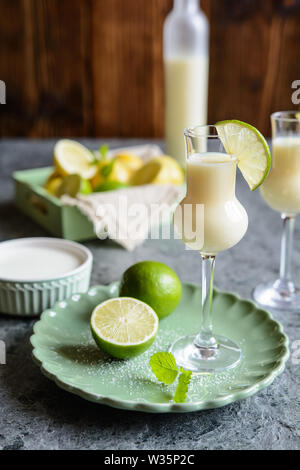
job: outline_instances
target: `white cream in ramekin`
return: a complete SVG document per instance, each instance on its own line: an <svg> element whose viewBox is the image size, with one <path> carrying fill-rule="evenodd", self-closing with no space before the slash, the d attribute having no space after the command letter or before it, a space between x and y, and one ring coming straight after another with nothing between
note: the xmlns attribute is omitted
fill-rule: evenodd
<svg viewBox="0 0 300 470"><path fill-rule="evenodd" d="M0 243L0 311L9 314L26 316L37 315L46 309L51 307L57 302L65 299L76 293L86 292L89 287L93 259L90 251L80 244L66 240L53 238L24 238Z"/></svg>

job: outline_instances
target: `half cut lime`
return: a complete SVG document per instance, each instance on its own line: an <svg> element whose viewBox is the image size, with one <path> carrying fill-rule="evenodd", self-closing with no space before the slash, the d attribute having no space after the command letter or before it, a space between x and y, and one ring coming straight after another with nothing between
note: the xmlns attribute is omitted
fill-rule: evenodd
<svg viewBox="0 0 300 470"><path fill-rule="evenodd" d="M107 300L95 308L92 314L90 323L92 334L98 346L107 353L115 358L126 359L137 356L147 350L153 342L158 332L159 321L158 317L152 308L145 303L139 300L127 297L121 297Z"/></svg>

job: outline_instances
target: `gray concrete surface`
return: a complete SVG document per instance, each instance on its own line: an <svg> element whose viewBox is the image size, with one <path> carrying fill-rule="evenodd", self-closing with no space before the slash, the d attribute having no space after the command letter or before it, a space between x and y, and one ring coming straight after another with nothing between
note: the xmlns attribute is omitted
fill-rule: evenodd
<svg viewBox="0 0 300 470"><path fill-rule="evenodd" d="M0 314L0 339L5 341L7 348L7 365L0 365L0 449L144 449L148 450L177 449L300 449L300 365L290 359L285 372L269 388L246 400L215 410L182 415L149 415L116 410L89 403L60 389L41 374L37 366L32 362L28 342L34 321L13 318ZM250 222L248 233L238 246L218 256L216 274L216 285L223 290L232 290L245 297L250 298L252 289L259 281L275 278L278 271L281 225L280 217L263 203L258 192L252 194L239 176L237 191L239 198L248 211ZM17 211L13 204L13 185L10 174L15 170L51 165L53 141L1 140L0 145L0 241L21 237L47 235L44 231ZM93 252L95 259L92 284L106 284L119 279L125 268L140 260L151 259L165 262L175 269L183 281L200 282L200 259L192 252L186 252L180 241L149 241L132 253L128 253L111 242L92 241L86 244ZM278 311L274 316L281 321L292 343L300 338L300 313L289 314ZM297 225L294 255L294 277L300 281L300 231ZM84 140L93 148L98 148L99 140ZM113 140L110 146L115 147L125 142ZM126 145L137 142L125 141Z"/></svg>

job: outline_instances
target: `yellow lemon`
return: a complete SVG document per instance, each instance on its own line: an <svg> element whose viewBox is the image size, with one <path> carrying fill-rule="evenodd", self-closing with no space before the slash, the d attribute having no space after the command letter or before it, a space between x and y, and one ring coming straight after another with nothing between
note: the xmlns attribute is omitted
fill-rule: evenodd
<svg viewBox="0 0 300 470"><path fill-rule="evenodd" d="M69 175L64 177L62 182L57 189L56 194L58 198L64 195L68 195L75 198L77 194L81 194L86 195L90 194L92 191L91 183L87 180L78 175Z"/></svg>
<svg viewBox="0 0 300 470"><path fill-rule="evenodd" d="M62 176L68 176L76 173L85 179L90 179L96 174L97 170L96 165L93 165L94 158L91 152L87 148L75 141L65 139L57 142L54 149L54 161L57 172Z"/></svg>
<svg viewBox="0 0 300 470"><path fill-rule="evenodd" d="M91 180L92 187L95 189L105 182L110 181L118 182L119 183L128 184L131 176L131 171L122 162L115 159L111 161L107 160L100 161L97 168L97 173Z"/></svg>
<svg viewBox="0 0 300 470"><path fill-rule="evenodd" d="M58 177L61 177L59 173L56 170L55 168L49 176L47 180L46 184L52 180Z"/></svg>
<svg viewBox="0 0 300 470"><path fill-rule="evenodd" d="M121 162L134 173L136 171L143 166L143 161L139 156L128 153L123 153L116 155L115 160Z"/></svg>
<svg viewBox="0 0 300 470"><path fill-rule="evenodd" d="M47 181L44 186L45 189L51 194L55 196L56 196L57 191L63 180L63 178L62 177L58 175L58 173L54 171L49 177Z"/></svg>
<svg viewBox="0 0 300 470"><path fill-rule="evenodd" d="M133 176L131 180L131 184L134 185L156 184L159 185L168 184L179 185L183 184L184 180L184 174L183 170L179 164L171 157L164 155L162 156L156 157L151 160L147 163L142 166Z"/></svg>

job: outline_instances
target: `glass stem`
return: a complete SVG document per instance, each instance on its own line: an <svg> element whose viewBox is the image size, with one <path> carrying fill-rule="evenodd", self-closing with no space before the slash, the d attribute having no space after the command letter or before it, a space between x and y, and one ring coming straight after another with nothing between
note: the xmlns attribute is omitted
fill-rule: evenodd
<svg viewBox="0 0 300 470"><path fill-rule="evenodd" d="M213 290L214 278L215 260L215 256L202 256L202 308L201 329L199 335L196 337L195 344L197 347L205 349L213 349L215 350L218 346L216 340L213 336L212 317Z"/></svg>
<svg viewBox="0 0 300 470"><path fill-rule="evenodd" d="M292 281L291 270L292 252L293 246L293 242L295 223L295 217L286 216L285 214L282 215L283 225L283 232L281 244L281 249L280 272L280 279L278 285L279 288L286 291L293 292L295 289L294 285Z"/></svg>

